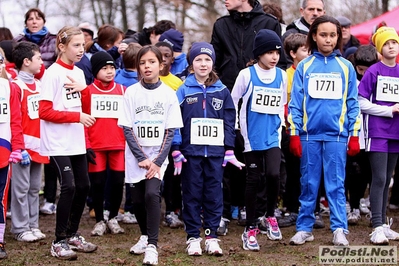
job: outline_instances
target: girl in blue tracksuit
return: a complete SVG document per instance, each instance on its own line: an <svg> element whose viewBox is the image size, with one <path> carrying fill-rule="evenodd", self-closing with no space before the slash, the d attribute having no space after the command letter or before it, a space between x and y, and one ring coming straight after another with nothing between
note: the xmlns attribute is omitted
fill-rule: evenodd
<svg viewBox="0 0 399 266"><path fill-rule="evenodd" d="M201 211L203 215L203 224L206 239L205 244L205 251L211 255L222 256L222 250L219 245L216 233L222 215L223 205L222 180L223 176L223 167L228 161L240 168L244 165L237 161L233 152L235 137L234 127L236 112L229 90L221 82L213 70L213 65L215 61L215 53L212 45L205 42L195 42L189 52L189 64L194 73L189 75L182 86L177 90L177 94L181 109L184 127L180 129L180 134L176 134L172 148L175 170L175 175L181 172L183 209L182 213L187 235L187 254L197 256L202 255L200 232L201 224Z"/></svg>
<svg viewBox="0 0 399 266"><path fill-rule="evenodd" d="M322 171L324 171L324 183L330 209L330 226L333 233L333 245L349 245L346 238L347 230L346 201L344 185L345 177L346 152L352 156L360 151L358 136L360 128L359 105L357 99L356 73L351 63L343 58L338 50L342 45L342 33L340 23L331 16L321 16L312 23L307 39L307 47L313 54L302 61L298 65L294 75L288 119L290 124L290 149L293 154L301 158L301 194L299 199L301 206L297 221L297 233L290 239L290 244L303 244L307 241L313 241L312 229L315 219L314 212Z"/></svg>

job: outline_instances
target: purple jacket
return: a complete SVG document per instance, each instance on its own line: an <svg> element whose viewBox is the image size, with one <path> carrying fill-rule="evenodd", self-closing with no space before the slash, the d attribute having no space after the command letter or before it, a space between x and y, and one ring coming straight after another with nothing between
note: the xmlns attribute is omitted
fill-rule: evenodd
<svg viewBox="0 0 399 266"><path fill-rule="evenodd" d="M41 57L46 68L47 68L56 61L57 56L56 53L56 35L49 33L47 33L41 40L38 44L40 49ZM17 42L26 41L31 41L24 35L20 35L13 39Z"/></svg>

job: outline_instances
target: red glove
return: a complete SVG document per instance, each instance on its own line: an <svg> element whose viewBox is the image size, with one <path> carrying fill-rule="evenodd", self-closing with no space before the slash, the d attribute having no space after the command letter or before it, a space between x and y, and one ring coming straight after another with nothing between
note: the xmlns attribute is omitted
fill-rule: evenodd
<svg viewBox="0 0 399 266"><path fill-rule="evenodd" d="M299 136L291 136L290 138L290 142L289 147L290 151L293 155L297 157L301 157L302 155L302 148Z"/></svg>
<svg viewBox="0 0 399 266"><path fill-rule="evenodd" d="M360 152L360 149L359 138L354 136L352 136L349 138L347 154L350 156L354 156Z"/></svg>

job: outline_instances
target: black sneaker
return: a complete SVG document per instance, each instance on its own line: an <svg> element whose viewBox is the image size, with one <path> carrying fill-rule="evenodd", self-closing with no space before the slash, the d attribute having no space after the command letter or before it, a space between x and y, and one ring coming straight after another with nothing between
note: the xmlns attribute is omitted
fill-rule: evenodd
<svg viewBox="0 0 399 266"><path fill-rule="evenodd" d="M242 208L239 208L238 216L238 220L237 221L238 225L245 226L246 224L246 211L245 207L240 207Z"/></svg>
<svg viewBox="0 0 399 266"><path fill-rule="evenodd" d="M228 232L228 225L230 221L231 220L225 219L227 218L222 217L218 228L216 232L217 235L220 236L225 236Z"/></svg>
<svg viewBox="0 0 399 266"><path fill-rule="evenodd" d="M264 216L262 216L258 218L257 225L258 228L260 233L263 234L267 234L268 229L268 225L266 221L266 217Z"/></svg>
<svg viewBox="0 0 399 266"><path fill-rule="evenodd" d="M297 213L286 213L286 214L279 219L278 218L278 223L280 228L284 227L288 227L296 224L296 222L298 215Z"/></svg>
<svg viewBox="0 0 399 266"><path fill-rule="evenodd" d="M7 254L5 248L5 244L0 242L0 259L4 259L7 258Z"/></svg>
<svg viewBox="0 0 399 266"><path fill-rule="evenodd" d="M321 215L320 214L316 212L315 215L315 221L313 227L313 228L318 229L324 228L325 226L324 222Z"/></svg>

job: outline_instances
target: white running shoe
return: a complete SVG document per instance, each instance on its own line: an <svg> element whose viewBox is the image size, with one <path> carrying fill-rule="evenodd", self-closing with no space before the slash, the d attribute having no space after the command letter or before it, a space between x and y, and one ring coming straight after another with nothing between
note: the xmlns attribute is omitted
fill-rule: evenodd
<svg viewBox="0 0 399 266"><path fill-rule="evenodd" d="M314 240L314 237L312 233L311 232L303 231L298 231L290 240L290 244L293 245L301 245L305 243L306 242L310 242Z"/></svg>
<svg viewBox="0 0 399 266"><path fill-rule="evenodd" d="M123 228L121 228L116 218L117 217L114 217L107 222L107 226L111 233L114 234L123 234L125 232Z"/></svg>
<svg viewBox="0 0 399 266"><path fill-rule="evenodd" d="M389 240L388 239L385 235L384 231L384 227L383 226L379 226L375 228L374 229L370 235L370 241L372 244L379 245L387 245L389 244Z"/></svg>
<svg viewBox="0 0 399 266"><path fill-rule="evenodd" d="M103 220L99 222L95 224L95 225L92 231L91 230L91 235L94 236L101 236L105 234L107 230L107 227L104 221Z"/></svg>
<svg viewBox="0 0 399 266"><path fill-rule="evenodd" d="M31 230L34 236L35 236L39 239L37 240L41 240L46 238L46 235L44 233L43 234L39 228L32 228Z"/></svg>
<svg viewBox="0 0 399 266"><path fill-rule="evenodd" d="M392 218L388 219L387 217L387 224L383 224L383 226L382 226L384 230L383 231L385 235L388 240L399 240L399 233L396 232L391 229L390 228L393 223L393 219Z"/></svg>
<svg viewBox="0 0 399 266"><path fill-rule="evenodd" d="M165 215L165 219L163 223L164 225L175 229L175 228L184 227L184 225L183 221L181 221L176 213L172 212L168 213L170 214Z"/></svg>
<svg viewBox="0 0 399 266"><path fill-rule="evenodd" d="M77 259L77 255L70 247L65 239L55 243L53 240L51 247L51 255L59 259L64 260L75 260Z"/></svg>
<svg viewBox="0 0 399 266"><path fill-rule="evenodd" d="M108 222L109 218L109 216L110 212L108 210L104 210L103 213L103 217L105 222Z"/></svg>
<svg viewBox="0 0 399 266"><path fill-rule="evenodd" d="M32 231L28 230L28 231L23 232L16 234L15 233L15 238L17 241L26 242L35 242L39 240L39 238L34 235Z"/></svg>
<svg viewBox="0 0 399 266"><path fill-rule="evenodd" d="M359 224L358 223L361 218L360 214L360 210L358 209L353 209L353 211L349 213L348 214L347 216L348 224L353 225Z"/></svg>
<svg viewBox="0 0 399 266"><path fill-rule="evenodd" d="M258 242L257 243L256 235L259 234L260 230L258 228L254 227L248 227L250 228L245 228L243 233L241 237L243 244L243 248L244 250L259 251L260 249Z"/></svg>
<svg viewBox="0 0 399 266"><path fill-rule="evenodd" d="M216 238L209 238L211 239L206 239L205 244L205 252L209 254L209 255L222 256L223 254L223 252L218 243L220 240Z"/></svg>
<svg viewBox="0 0 399 266"><path fill-rule="evenodd" d="M123 217L122 222L126 224L137 224L137 220L134 214L133 214L129 212L125 212Z"/></svg>
<svg viewBox="0 0 399 266"><path fill-rule="evenodd" d="M192 237L188 239L186 243L188 245L186 249L186 253L187 252L189 256L201 256L202 254L201 244L202 238L196 238Z"/></svg>
<svg viewBox="0 0 399 266"><path fill-rule="evenodd" d="M49 215L56 213L56 205L53 203L52 203L45 201L41 208L39 209L40 213L46 214Z"/></svg>
<svg viewBox="0 0 399 266"><path fill-rule="evenodd" d="M135 254L137 255L145 253L146 247L147 249L148 241L148 236L146 235L141 235L139 241L134 245L130 248L130 252L131 254Z"/></svg>
<svg viewBox="0 0 399 266"><path fill-rule="evenodd" d="M370 212L370 211L369 207L368 207L370 203L366 199L362 198L361 197L359 204L359 209L361 214L369 214Z"/></svg>
<svg viewBox="0 0 399 266"><path fill-rule="evenodd" d="M278 224L276 217L269 217L265 219L266 223L267 230L266 233L269 239L272 240L280 240L282 239L282 235L280 230Z"/></svg>
<svg viewBox="0 0 399 266"><path fill-rule="evenodd" d="M349 246L349 243L347 239L346 238L345 234L347 234L349 233L348 230L341 228L337 228L333 233L333 244L336 246Z"/></svg>
<svg viewBox="0 0 399 266"><path fill-rule="evenodd" d="M146 246L145 253L143 261L143 265L158 265L158 254L156 246L152 244L150 244Z"/></svg>
<svg viewBox="0 0 399 266"><path fill-rule="evenodd" d="M349 214L351 210L351 208L349 203L347 200L346 205L346 214Z"/></svg>

